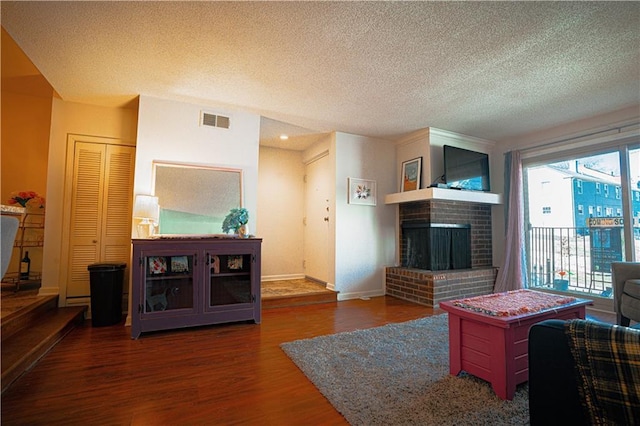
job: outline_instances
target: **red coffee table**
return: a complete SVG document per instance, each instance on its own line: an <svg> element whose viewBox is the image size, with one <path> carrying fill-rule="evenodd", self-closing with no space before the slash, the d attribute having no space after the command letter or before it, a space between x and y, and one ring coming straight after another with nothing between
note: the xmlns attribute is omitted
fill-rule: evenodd
<svg viewBox="0 0 640 426"><path fill-rule="evenodd" d="M503 399L512 399L518 384L528 381L528 338L529 328L535 323L549 319L585 319L585 306L593 303L589 300L562 296L530 290L515 291L444 302L440 302L440 307L449 313L450 374L456 375L463 371L490 382L496 394Z"/></svg>

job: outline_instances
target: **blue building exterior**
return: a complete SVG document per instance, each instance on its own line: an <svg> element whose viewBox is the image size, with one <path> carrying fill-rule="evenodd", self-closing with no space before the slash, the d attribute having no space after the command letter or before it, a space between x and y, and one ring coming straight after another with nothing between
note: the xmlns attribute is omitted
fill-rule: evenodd
<svg viewBox="0 0 640 426"><path fill-rule="evenodd" d="M620 186L606 182L596 180L587 176L581 177L573 176L572 181L574 225L578 228L586 228L577 232L583 235L588 233L587 224L588 218L622 218L622 190ZM632 214L634 221L640 220L640 188L634 188L631 192ZM633 232L638 236L640 231L636 228Z"/></svg>

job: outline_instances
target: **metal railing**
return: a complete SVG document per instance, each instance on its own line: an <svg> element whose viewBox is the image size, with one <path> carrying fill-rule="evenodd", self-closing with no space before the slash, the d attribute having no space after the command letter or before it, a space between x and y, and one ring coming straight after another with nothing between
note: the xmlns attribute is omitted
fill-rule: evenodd
<svg viewBox="0 0 640 426"><path fill-rule="evenodd" d="M562 291L582 293L586 295L612 298L612 284L610 262L622 260L622 228L610 228L596 229L584 227L532 227L526 235L528 251L527 256L529 283L530 288L549 288Z"/></svg>

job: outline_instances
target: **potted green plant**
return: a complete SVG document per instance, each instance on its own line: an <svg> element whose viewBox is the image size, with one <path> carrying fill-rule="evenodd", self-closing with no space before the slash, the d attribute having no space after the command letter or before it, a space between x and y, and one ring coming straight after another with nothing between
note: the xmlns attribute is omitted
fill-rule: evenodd
<svg viewBox="0 0 640 426"><path fill-rule="evenodd" d="M243 208L233 208L230 212L225 218L222 224L222 230L224 233L228 233L232 231L237 234L241 237L246 238L249 236L247 225L249 218L249 214L247 209Z"/></svg>

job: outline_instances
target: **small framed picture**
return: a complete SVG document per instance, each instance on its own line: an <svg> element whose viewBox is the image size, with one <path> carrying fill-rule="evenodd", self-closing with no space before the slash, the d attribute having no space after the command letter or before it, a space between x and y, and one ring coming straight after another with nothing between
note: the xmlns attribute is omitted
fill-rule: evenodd
<svg viewBox="0 0 640 426"><path fill-rule="evenodd" d="M422 156L414 159L402 163L402 177L401 192L402 192L420 189L421 174L421 170Z"/></svg>
<svg viewBox="0 0 640 426"><path fill-rule="evenodd" d="M230 270L242 270L243 268L243 256L241 255L229 255L227 259L227 268Z"/></svg>
<svg viewBox="0 0 640 426"><path fill-rule="evenodd" d="M167 273L167 267L166 258L163 256L149 256L148 259L149 274L154 275Z"/></svg>
<svg viewBox="0 0 640 426"><path fill-rule="evenodd" d="M353 178L348 178L348 203L353 204L375 206L377 202L377 196L376 181L372 180Z"/></svg>
<svg viewBox="0 0 640 426"><path fill-rule="evenodd" d="M220 260L218 256L217 255L213 255L212 257L211 255L211 273L216 274L220 273Z"/></svg>
<svg viewBox="0 0 640 426"><path fill-rule="evenodd" d="M172 256L171 259L171 272L174 273L182 273L189 272L189 269L188 260L187 256Z"/></svg>

